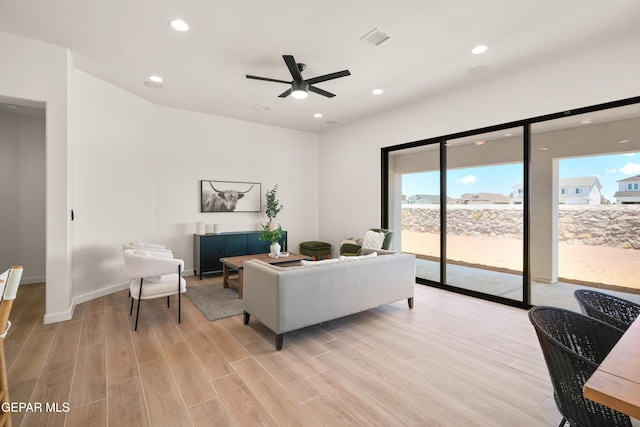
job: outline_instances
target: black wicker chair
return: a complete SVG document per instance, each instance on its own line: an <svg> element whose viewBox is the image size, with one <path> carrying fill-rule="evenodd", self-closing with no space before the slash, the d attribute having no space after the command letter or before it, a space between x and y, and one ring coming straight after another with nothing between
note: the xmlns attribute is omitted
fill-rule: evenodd
<svg viewBox="0 0 640 427"><path fill-rule="evenodd" d="M592 401L583 397L583 386L622 335L622 331L603 322L578 313L563 309L551 307L534 307L528 312L529 318L535 329L553 385L555 402L563 418L559 426L562 426L568 421L571 426L589 427L618 426L632 426L629 417L612 409Z"/></svg>
<svg viewBox="0 0 640 427"><path fill-rule="evenodd" d="M603 321L624 331L629 327L634 320L640 316L640 304L635 303L609 294L585 289L579 289L573 293L579 304L583 314Z"/></svg>

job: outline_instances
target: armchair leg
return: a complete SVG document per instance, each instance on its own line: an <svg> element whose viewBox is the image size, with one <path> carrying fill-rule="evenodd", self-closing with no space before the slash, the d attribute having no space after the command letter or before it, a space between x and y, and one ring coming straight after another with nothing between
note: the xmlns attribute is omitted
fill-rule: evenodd
<svg viewBox="0 0 640 427"><path fill-rule="evenodd" d="M138 322L139 314L141 299L142 290L143 278L141 278L140 283L140 287L139 292L137 309L135 325L134 331L137 331Z"/></svg>
<svg viewBox="0 0 640 427"><path fill-rule="evenodd" d="M170 305L170 296L167 296L167 306L169 309Z"/></svg>
<svg viewBox="0 0 640 427"><path fill-rule="evenodd" d="M130 316L131 316L133 310L134 300L131 296Z"/></svg>
<svg viewBox="0 0 640 427"><path fill-rule="evenodd" d="M181 273L181 269L179 265L178 268L178 322L180 325L181 321Z"/></svg>
<svg viewBox="0 0 640 427"><path fill-rule="evenodd" d="M282 350L281 349L283 345L283 340L284 334L276 334L275 339L275 345L276 351Z"/></svg>

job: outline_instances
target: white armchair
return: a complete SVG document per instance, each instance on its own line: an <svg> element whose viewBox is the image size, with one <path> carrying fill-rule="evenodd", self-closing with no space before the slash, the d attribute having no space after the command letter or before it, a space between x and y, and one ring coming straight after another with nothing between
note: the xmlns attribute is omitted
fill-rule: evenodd
<svg viewBox="0 0 640 427"><path fill-rule="evenodd" d="M0 305L0 403L3 409L10 401L7 373L4 340L11 325L9 318L14 300L15 300L23 271L22 266L13 266L0 275L0 294L1 298ZM2 425L11 425L11 413L3 410Z"/></svg>
<svg viewBox="0 0 640 427"><path fill-rule="evenodd" d="M170 307L170 295L178 294L178 323L180 323L181 305L181 293L186 292L186 281L181 275L184 268L183 260L170 257L165 254L139 249L127 249L123 251L125 272L130 278L130 293L131 299L130 316L132 313L134 300L138 299L138 303L134 330L137 330L140 305L140 300L167 296L167 306Z"/></svg>
<svg viewBox="0 0 640 427"><path fill-rule="evenodd" d="M132 240L134 241L127 242L123 244L123 251L127 249L141 249L147 251L151 251L170 255L169 257L174 258L171 250L166 248L164 245L145 242L138 240Z"/></svg>

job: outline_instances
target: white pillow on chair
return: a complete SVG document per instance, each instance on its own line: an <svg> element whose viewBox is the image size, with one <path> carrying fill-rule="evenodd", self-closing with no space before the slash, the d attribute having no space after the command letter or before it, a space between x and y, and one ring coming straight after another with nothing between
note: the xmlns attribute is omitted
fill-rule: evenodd
<svg viewBox="0 0 640 427"><path fill-rule="evenodd" d="M384 242L385 236L384 232L376 232L369 229L365 234L364 239L362 245L363 248L374 249L381 249Z"/></svg>

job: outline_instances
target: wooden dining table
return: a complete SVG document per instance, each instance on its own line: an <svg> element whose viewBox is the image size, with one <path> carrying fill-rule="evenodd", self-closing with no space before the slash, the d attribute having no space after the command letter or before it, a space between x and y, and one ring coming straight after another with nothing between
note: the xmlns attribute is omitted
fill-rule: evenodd
<svg viewBox="0 0 640 427"><path fill-rule="evenodd" d="M638 318L631 325L594 373L585 384L583 391L584 397L609 407L636 419L640 419L640 318Z"/></svg>

